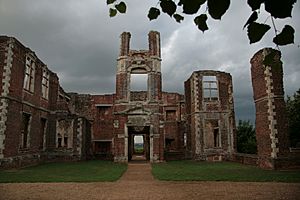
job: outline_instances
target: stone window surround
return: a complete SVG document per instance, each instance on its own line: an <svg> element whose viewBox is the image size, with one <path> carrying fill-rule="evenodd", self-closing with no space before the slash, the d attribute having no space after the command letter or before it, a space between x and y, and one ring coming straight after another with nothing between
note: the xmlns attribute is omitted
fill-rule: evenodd
<svg viewBox="0 0 300 200"><path fill-rule="evenodd" d="M214 144L217 144L212 146L213 147L208 147L207 144L204 143L204 148L207 149L218 149L222 148L222 142L220 128L220 120L218 119L203 119L203 127L206 127L207 122L211 121L212 120L218 121L217 122L217 126L211 127L213 128L214 132L213 130L213 136ZM203 141L206 141L206 133L204 133L208 130L204 130L203 135ZM217 138L215 138L215 133L214 131L218 129ZM217 139L217 141L214 140Z"/></svg>
<svg viewBox="0 0 300 200"><path fill-rule="evenodd" d="M28 149L30 146L30 135L31 125L32 117L31 113L23 112L22 113L22 120L24 120L24 116L30 117L29 118L29 119L27 123L28 124L23 126L27 127L26 142L26 144L24 144L25 135L24 134L25 132L26 131L21 129L20 142L19 149L21 150Z"/></svg>
<svg viewBox="0 0 300 200"><path fill-rule="evenodd" d="M42 79L42 96L43 98L48 100L49 96L49 80L50 74L47 68L45 68L47 67L43 68Z"/></svg>
<svg viewBox="0 0 300 200"><path fill-rule="evenodd" d="M35 78L36 66L36 62L34 58L34 57L29 54L26 55L25 66L25 70L24 83L23 88L27 91L31 92L32 94L34 91L34 84Z"/></svg>
<svg viewBox="0 0 300 200"><path fill-rule="evenodd" d="M219 94L218 81L217 76L209 75L204 75L202 78L203 97L203 99L206 101L211 101L218 100L219 98ZM208 95L205 91L209 92L209 94ZM214 93L216 94L213 94Z"/></svg>

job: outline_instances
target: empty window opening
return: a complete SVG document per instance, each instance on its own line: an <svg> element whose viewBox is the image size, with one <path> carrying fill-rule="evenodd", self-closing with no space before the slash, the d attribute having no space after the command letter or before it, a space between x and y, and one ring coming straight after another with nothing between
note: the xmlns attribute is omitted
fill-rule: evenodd
<svg viewBox="0 0 300 200"><path fill-rule="evenodd" d="M216 128L214 130L214 147L220 147L219 138L219 130L220 129Z"/></svg>
<svg viewBox="0 0 300 200"><path fill-rule="evenodd" d="M26 58L25 67L25 72L24 83L24 87L23 85L24 89L25 89L31 92L34 92L34 84L35 68L35 63L33 59L31 57L27 56Z"/></svg>
<svg viewBox="0 0 300 200"><path fill-rule="evenodd" d="M62 147L62 138L61 134L58 133L57 136L57 147Z"/></svg>
<svg viewBox="0 0 300 200"><path fill-rule="evenodd" d="M148 40L146 40L144 36L140 35L142 36L137 35L134 37L129 39L131 40L130 44L130 48L133 49L142 49L140 50L146 49L144 50L148 49Z"/></svg>
<svg viewBox="0 0 300 200"><path fill-rule="evenodd" d="M40 125L41 123L40 135L41 139L40 137L40 144L39 148L41 149L45 148L46 132L46 130L47 120L43 118L41 118Z"/></svg>
<svg viewBox="0 0 300 200"><path fill-rule="evenodd" d="M208 148L217 148L221 146L221 139L219 131L218 122L218 120L206 120L205 125L205 147Z"/></svg>
<svg viewBox="0 0 300 200"><path fill-rule="evenodd" d="M218 100L218 84L216 76L203 76L203 96L204 100Z"/></svg>
<svg viewBox="0 0 300 200"><path fill-rule="evenodd" d="M73 148L73 120L69 120L62 119L58 120L57 119L56 128L57 133L56 136L56 147L71 148Z"/></svg>
<svg viewBox="0 0 300 200"><path fill-rule="evenodd" d="M166 110L166 121L176 121L176 110Z"/></svg>
<svg viewBox="0 0 300 200"><path fill-rule="evenodd" d="M64 147L68 147L68 137L66 136L64 136Z"/></svg>
<svg viewBox="0 0 300 200"><path fill-rule="evenodd" d="M22 118L22 127L21 134L22 136L21 141L22 139L21 144L21 148L27 148L29 145L29 139L30 125L30 121L31 115L26 113L23 113Z"/></svg>
<svg viewBox="0 0 300 200"><path fill-rule="evenodd" d="M131 92L132 91L147 91L148 89L148 75L146 74L131 74L130 85Z"/></svg>
<svg viewBox="0 0 300 200"><path fill-rule="evenodd" d="M42 97L46 99L48 99L49 93L49 73L47 69L45 69L43 70L42 79Z"/></svg>
<svg viewBox="0 0 300 200"><path fill-rule="evenodd" d="M139 135L135 136L134 137L134 153L137 154L143 154L144 152L144 140L143 136Z"/></svg>
<svg viewBox="0 0 300 200"><path fill-rule="evenodd" d="M176 139L170 138L165 138L165 147L167 151L174 149L172 148L175 140Z"/></svg>

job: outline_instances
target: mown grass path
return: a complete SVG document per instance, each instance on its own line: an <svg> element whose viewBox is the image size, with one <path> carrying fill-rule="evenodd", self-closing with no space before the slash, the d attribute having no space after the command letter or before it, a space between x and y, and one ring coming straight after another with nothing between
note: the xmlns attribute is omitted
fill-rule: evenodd
<svg viewBox="0 0 300 200"><path fill-rule="evenodd" d="M131 199L144 200L178 200L185 199L192 200L207 199L211 200L218 199L226 200L237 199L262 199L260 200L270 199L274 200L281 199L299 199L300 195L300 183L285 183L263 182L246 182L200 181L159 181L153 178L151 174L151 165L148 163L128 163L128 169L118 181L114 182L75 183L10 183L0 184L0 200L21 200L25 199L40 200L79 200L86 199L93 200L100 199L117 200L122 199L127 200Z"/></svg>

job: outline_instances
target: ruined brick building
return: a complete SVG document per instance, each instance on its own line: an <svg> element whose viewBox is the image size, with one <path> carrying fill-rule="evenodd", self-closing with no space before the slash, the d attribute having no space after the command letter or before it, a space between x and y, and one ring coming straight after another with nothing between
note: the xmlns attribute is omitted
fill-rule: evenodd
<svg viewBox="0 0 300 200"><path fill-rule="evenodd" d="M94 154L103 158L111 158L115 161L120 162L126 162L131 160L134 152L134 137L138 135L143 136L145 158L152 162L164 160L164 156L165 150L176 152L184 156L184 124L182 119L184 112L184 96L180 94L174 93L162 92L161 67L160 37L159 32L149 32L149 50L131 50L129 46L130 44L130 33L122 33L121 40L120 54L117 60L116 87L116 93L109 95L91 95L83 97L77 104L86 104L91 112L90 115L94 122L92 126L93 133L93 137L92 141ZM135 91L131 90L131 78L133 74L143 74L147 75L147 87L146 91ZM78 97L83 95L74 95ZM79 114L82 111L78 110Z"/></svg>
<svg viewBox="0 0 300 200"><path fill-rule="evenodd" d="M210 70L194 71L184 84L185 94L162 92L160 33L151 30L148 35L149 45L149 50L130 50L130 33L126 32L121 34L120 54L117 60L116 73L116 90L114 94L97 95L66 93L60 85L58 76L54 73L37 57L35 53L14 38L0 35L0 168L16 167L44 161L69 160L80 160L90 158L113 160L117 162L127 162L135 158L134 141L135 136L142 136L144 144L143 158L151 162L175 159L182 159L209 160L213 161L228 160L254 164L267 168L286 167L297 159L296 153L291 153L288 148L288 144L283 95L282 73L273 74L271 68L265 68L263 64L263 58L270 54L271 50L264 50L256 54L251 60L252 68L252 77L256 110L256 129L258 148L258 155L250 157L236 154L236 144L235 121L232 78L229 73ZM132 87L132 77L137 74L145 74L147 86L144 91L135 91ZM281 68L280 54L275 51L273 64L279 63Z"/></svg>
<svg viewBox="0 0 300 200"><path fill-rule="evenodd" d="M234 106L233 99L233 94L232 79L230 74L223 72L206 70L204 71L193 72L190 78L185 83L185 98L187 122L188 128L187 132L189 140L189 144L187 146L187 150L191 152L194 159L205 160L229 160L235 152L236 146Z"/></svg>
<svg viewBox="0 0 300 200"><path fill-rule="evenodd" d="M60 86L57 75L49 70L47 66L29 49L25 47L14 38L2 36L0 41L1 47L1 112L0 153L1 165L23 165L34 160L69 159L81 159L91 155L103 159L111 159L118 162L127 162L132 159L134 151L134 136L142 136L144 143L144 159L154 162L171 159L191 158L205 160L219 160L231 158L235 148L235 134L234 113L231 76L227 73L215 71L195 71L185 85L185 96L181 94L162 91L161 58L160 36L159 32L151 31L148 36L149 44L149 50L130 50L130 33L125 32L121 34L120 54L117 60L116 85L116 94L94 95L71 93L66 94ZM145 74L147 78L147 91L135 91L131 89L131 77L135 74Z"/></svg>
<svg viewBox="0 0 300 200"><path fill-rule="evenodd" d="M255 125L258 155L258 159L256 164L263 168L275 169L296 167L300 167L300 148L290 148L288 130L288 123L286 115L286 110L284 98L283 75L283 69L280 51L269 48L264 48L256 53L251 60L251 71L254 99L256 110L256 121Z"/></svg>
<svg viewBox="0 0 300 200"><path fill-rule="evenodd" d="M190 158L204 160L218 160L229 159L234 151L235 146L234 137L235 129L231 74L217 71L198 71L193 73L190 79L186 82L185 89L186 93L185 98L182 94L162 92L161 65L160 36L158 32L151 31L148 36L149 44L149 50L130 50L130 33L125 32L121 34L120 54L117 60L116 87L116 93L111 95L92 95L81 98L80 103L89 107L90 115L93 120L93 151L95 155L100 155L107 158L111 156L114 161L123 162L131 161L134 151L133 142L136 135L143 135L146 159L154 162L171 159ZM131 79L133 74L147 74L147 91L137 91L131 90Z"/></svg>
<svg viewBox="0 0 300 200"><path fill-rule="evenodd" d="M59 85L59 80L57 75L48 69L47 65L42 62L31 50L23 45L13 37L0 36L0 84L1 82L0 92L0 168L16 167L25 165L29 165L40 162L44 160L78 160L85 159L90 153L88 151L90 144L90 123L85 118L74 113L74 109L69 102L70 98Z"/></svg>

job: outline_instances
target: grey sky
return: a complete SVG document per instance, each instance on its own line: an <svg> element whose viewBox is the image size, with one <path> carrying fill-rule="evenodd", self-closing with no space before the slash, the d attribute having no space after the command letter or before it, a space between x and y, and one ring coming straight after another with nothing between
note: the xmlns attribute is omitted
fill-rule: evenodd
<svg viewBox="0 0 300 200"><path fill-rule="evenodd" d="M114 93L115 89L115 82L116 60L119 49L119 36L124 30L132 33L131 49L148 49L147 35L150 30L158 30L161 34L163 86L163 91L178 92L183 93L183 83L195 70L208 69L227 71L232 74L234 83L235 108L238 119L254 119L254 108L250 75L250 66L249 61L255 52L264 47L274 47L272 40L274 33L273 29L268 32L261 42L250 45L247 37L246 30L241 30L251 13L251 9L242 1L232 0L230 8L220 21L209 19L208 24L210 29L203 34L193 23L193 19L189 16L180 25L166 15L162 15L156 20L150 22L147 18L147 13L149 8L156 5L158 1L148 0L127 0L128 9L127 14L109 18L106 0L26 0L0 0L0 34L15 37L34 51L47 64L50 69L58 74L61 84L66 91L95 94ZM285 78L284 81L286 94L291 95L300 87L300 29L300 4L298 1L294 7L292 19L276 21L277 29L281 30L285 23L291 24L296 29L295 40L295 45L290 45L286 47L281 47ZM259 19L260 23L266 20L270 24L270 18L263 14Z"/></svg>

